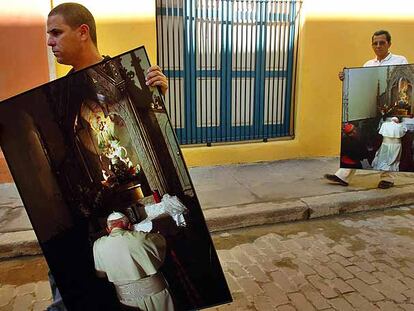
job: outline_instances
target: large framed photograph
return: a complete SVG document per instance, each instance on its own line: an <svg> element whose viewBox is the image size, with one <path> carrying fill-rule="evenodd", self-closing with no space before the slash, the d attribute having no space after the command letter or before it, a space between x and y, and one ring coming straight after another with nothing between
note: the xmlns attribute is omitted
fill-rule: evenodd
<svg viewBox="0 0 414 311"><path fill-rule="evenodd" d="M348 68L344 70L343 96L343 111L342 120L340 166L344 168L369 169L381 171L395 171L414 172L414 101L413 94L414 72L414 65L401 65L355 68Z"/></svg>
<svg viewBox="0 0 414 311"><path fill-rule="evenodd" d="M68 310L192 310L230 302L231 296L177 140L158 89L145 86L145 74L150 65L144 46L112 58L106 58L103 62L6 100L0 104L0 144L45 257Z"/></svg>

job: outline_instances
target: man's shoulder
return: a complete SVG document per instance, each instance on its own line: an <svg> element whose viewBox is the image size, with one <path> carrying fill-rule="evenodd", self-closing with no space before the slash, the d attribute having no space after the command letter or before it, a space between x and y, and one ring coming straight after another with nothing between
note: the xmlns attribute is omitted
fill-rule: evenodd
<svg viewBox="0 0 414 311"><path fill-rule="evenodd" d="M374 57L374 59L371 59L365 62L363 66L364 67L368 67L377 66L377 61Z"/></svg>
<svg viewBox="0 0 414 311"><path fill-rule="evenodd" d="M139 231L132 230L127 232L126 232L124 236L133 237L137 239L143 240L143 238L144 240L147 234L143 232Z"/></svg>
<svg viewBox="0 0 414 311"><path fill-rule="evenodd" d="M93 244L95 246L96 246L104 242L108 237L109 236L103 236L101 237L96 240L95 241Z"/></svg>
<svg viewBox="0 0 414 311"><path fill-rule="evenodd" d="M408 62L406 57L401 55L391 54L391 56L390 60L397 62L400 64L408 64Z"/></svg>
<svg viewBox="0 0 414 311"><path fill-rule="evenodd" d="M398 55L390 53L384 60L380 62L375 58L367 61L363 66L364 67L384 66L391 65L395 65L408 64L407 58L401 55Z"/></svg>

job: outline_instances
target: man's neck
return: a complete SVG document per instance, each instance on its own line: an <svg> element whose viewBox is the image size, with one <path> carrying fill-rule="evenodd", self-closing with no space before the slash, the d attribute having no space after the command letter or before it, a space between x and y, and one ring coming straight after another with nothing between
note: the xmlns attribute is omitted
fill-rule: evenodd
<svg viewBox="0 0 414 311"><path fill-rule="evenodd" d="M127 231L131 231L127 228L117 227L113 227L110 232L110 234L118 232Z"/></svg>
<svg viewBox="0 0 414 311"><path fill-rule="evenodd" d="M73 70L74 71L78 71L85 68L96 64L102 61L103 59L98 50L96 48L96 50L90 53L87 53L81 57L78 63L74 64L72 64Z"/></svg>
<svg viewBox="0 0 414 311"><path fill-rule="evenodd" d="M390 55L390 52L388 52L384 57L380 58L377 56L377 60L380 61L384 60L386 58Z"/></svg>

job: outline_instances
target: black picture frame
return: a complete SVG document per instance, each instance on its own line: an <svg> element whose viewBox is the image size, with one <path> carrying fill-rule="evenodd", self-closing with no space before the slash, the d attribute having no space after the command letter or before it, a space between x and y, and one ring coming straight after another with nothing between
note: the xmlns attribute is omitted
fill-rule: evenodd
<svg viewBox="0 0 414 311"><path fill-rule="evenodd" d="M175 198L187 209L179 215L181 223L174 219L173 211L165 211L152 219L150 224L153 232L160 232L167 240L167 255L161 271L168 283L177 310L194 310L230 302L232 299L187 168L159 90L145 85L145 72L150 66L146 49L142 46L112 58L107 57L100 63L0 102L0 144L13 177L47 262L68 310L122 310L121 306L111 283L96 276L92 248L94 241L105 234L106 218L111 212L116 211L126 214L134 224L150 218L146 206L153 206L167 195Z"/></svg>

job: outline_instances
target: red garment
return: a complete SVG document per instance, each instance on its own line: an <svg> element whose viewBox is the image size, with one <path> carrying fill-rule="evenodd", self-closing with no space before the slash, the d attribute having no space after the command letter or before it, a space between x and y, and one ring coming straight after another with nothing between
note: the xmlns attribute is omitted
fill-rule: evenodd
<svg viewBox="0 0 414 311"><path fill-rule="evenodd" d="M354 165L358 163L359 161L351 159L351 158L346 155L342 155L344 156L341 156L341 162L347 165Z"/></svg>

